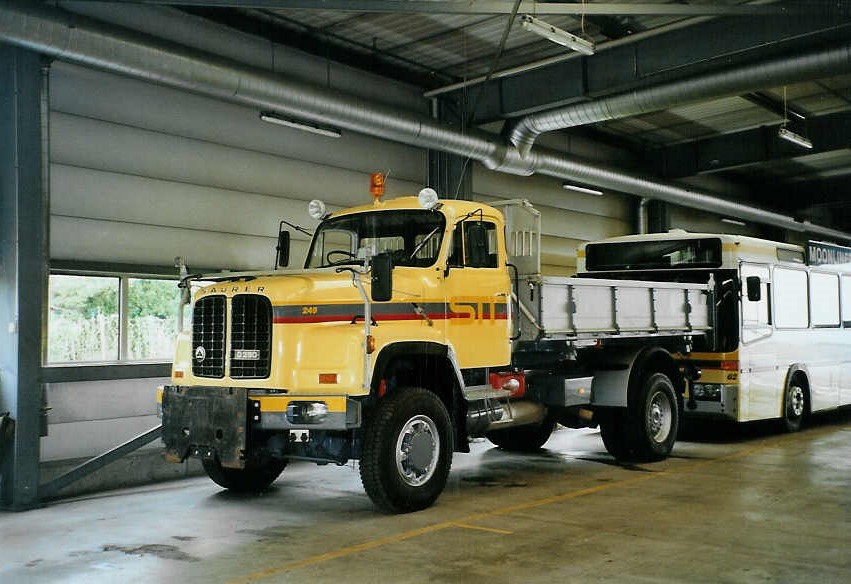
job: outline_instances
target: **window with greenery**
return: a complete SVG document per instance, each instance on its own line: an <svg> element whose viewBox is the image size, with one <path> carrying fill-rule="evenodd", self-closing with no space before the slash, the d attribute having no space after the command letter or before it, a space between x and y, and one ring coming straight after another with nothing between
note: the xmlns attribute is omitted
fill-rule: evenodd
<svg viewBox="0 0 851 584"><path fill-rule="evenodd" d="M169 360L173 358L179 302L179 292L175 280L113 276L51 274L49 282L49 305L47 362L52 363Z"/></svg>

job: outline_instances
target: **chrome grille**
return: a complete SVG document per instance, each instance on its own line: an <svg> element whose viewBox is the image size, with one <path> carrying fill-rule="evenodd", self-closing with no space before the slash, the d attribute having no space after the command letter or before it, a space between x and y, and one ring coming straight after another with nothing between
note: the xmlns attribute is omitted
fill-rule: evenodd
<svg viewBox="0 0 851 584"><path fill-rule="evenodd" d="M243 294L234 296L232 300L230 378L264 378L269 376L270 372L272 329L272 308L270 300L264 296Z"/></svg>
<svg viewBox="0 0 851 584"><path fill-rule="evenodd" d="M224 296L207 296L196 301L193 311L192 361L194 375L200 377L220 378L224 377L225 354L226 300Z"/></svg>

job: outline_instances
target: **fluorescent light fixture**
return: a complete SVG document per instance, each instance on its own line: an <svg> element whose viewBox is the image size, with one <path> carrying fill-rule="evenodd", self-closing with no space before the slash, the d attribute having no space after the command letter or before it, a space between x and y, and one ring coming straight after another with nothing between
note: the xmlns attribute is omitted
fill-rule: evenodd
<svg viewBox="0 0 851 584"><path fill-rule="evenodd" d="M725 217L721 219L721 222L733 225L744 227L747 225L744 221L742 221Z"/></svg>
<svg viewBox="0 0 851 584"><path fill-rule="evenodd" d="M562 186L564 189L573 191L585 194L597 196L602 196L604 193L601 191L568 183L563 183Z"/></svg>
<svg viewBox="0 0 851 584"><path fill-rule="evenodd" d="M789 130L785 127L781 126L778 132L778 137L804 148L809 149L813 148L812 142L807 138Z"/></svg>
<svg viewBox="0 0 851 584"><path fill-rule="evenodd" d="M341 131L335 128L319 126L311 123L290 118L286 118L272 112L261 112L259 117L263 121L291 128L300 130L327 137L336 138L340 138L342 135Z"/></svg>
<svg viewBox="0 0 851 584"><path fill-rule="evenodd" d="M527 14L521 16L521 26L526 30L534 33L560 45L565 46L584 55L592 55L596 52L594 43L572 34L564 30L549 24L539 19Z"/></svg>

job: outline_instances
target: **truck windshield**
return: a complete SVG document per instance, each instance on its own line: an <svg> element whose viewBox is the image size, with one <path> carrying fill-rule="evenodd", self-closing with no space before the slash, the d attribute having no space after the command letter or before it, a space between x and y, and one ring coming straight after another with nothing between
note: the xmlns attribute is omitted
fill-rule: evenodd
<svg viewBox="0 0 851 584"><path fill-rule="evenodd" d="M588 244L586 248L586 271L642 270L696 268L716 268L721 266L721 241L717 238L645 241L635 241L619 243L606 243Z"/></svg>
<svg viewBox="0 0 851 584"><path fill-rule="evenodd" d="M332 218L322 223L315 233L305 267L314 268L345 264L362 263L369 249L371 255L390 253L395 266L429 267L433 265L437 258L445 229L445 220L442 214L426 210L401 210L368 212Z"/></svg>

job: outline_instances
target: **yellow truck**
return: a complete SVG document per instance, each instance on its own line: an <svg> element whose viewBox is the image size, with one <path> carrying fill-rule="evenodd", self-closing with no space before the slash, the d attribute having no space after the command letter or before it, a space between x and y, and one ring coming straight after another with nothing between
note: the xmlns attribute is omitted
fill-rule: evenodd
<svg viewBox="0 0 851 584"><path fill-rule="evenodd" d="M234 491L258 491L270 486L291 459L341 464L357 458L364 489L379 510L396 513L429 507L444 489L454 452L469 452L469 438L483 436L507 451L534 451L543 446L558 423L570 427L600 426L606 449L618 458L650 461L665 458L673 447L689 379L697 375L683 364L695 338L710 330L711 285L541 276L540 269L540 214L524 199L489 205L465 200L440 200L431 188L417 195L381 200L330 214L319 200L309 206L318 222L303 269L187 277L181 284L188 289L194 278L207 283L193 295L191 324L179 336L171 383L158 392L167 459L176 462L199 457L212 481ZM280 230L277 265L288 264L290 233Z"/></svg>

